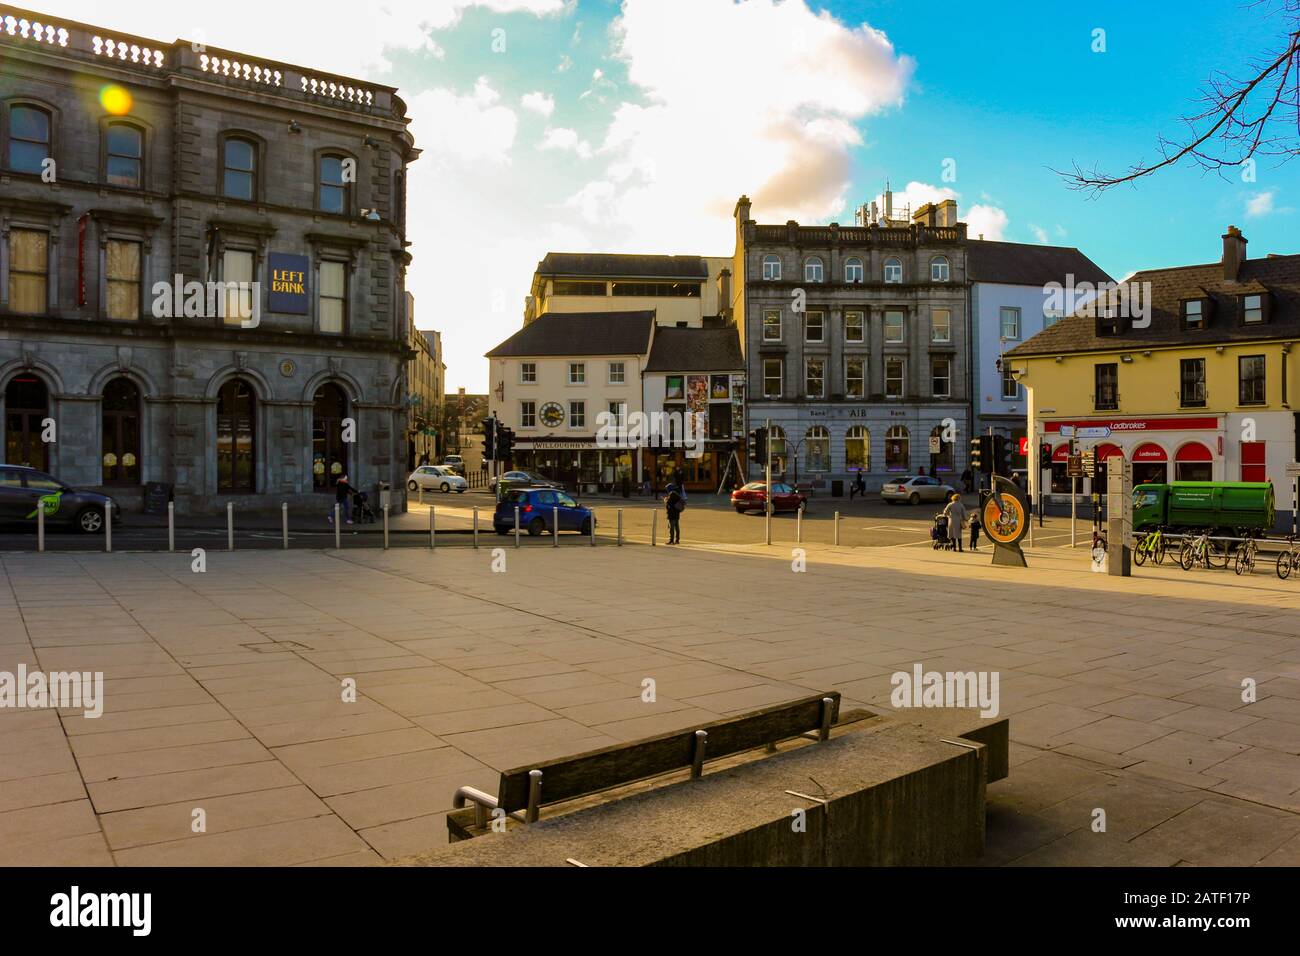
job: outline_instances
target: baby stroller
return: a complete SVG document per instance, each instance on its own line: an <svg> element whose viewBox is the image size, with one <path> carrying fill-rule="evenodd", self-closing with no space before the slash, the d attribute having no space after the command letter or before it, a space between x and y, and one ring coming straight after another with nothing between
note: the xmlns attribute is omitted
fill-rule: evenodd
<svg viewBox="0 0 1300 956"><path fill-rule="evenodd" d="M354 491L352 497L353 522L358 524L373 523L377 520L375 512L368 502L368 496L365 492Z"/></svg>
<svg viewBox="0 0 1300 956"><path fill-rule="evenodd" d="M941 513L934 516L934 523L930 534L932 541L933 550L953 550L954 546L952 541L948 534L948 517Z"/></svg>

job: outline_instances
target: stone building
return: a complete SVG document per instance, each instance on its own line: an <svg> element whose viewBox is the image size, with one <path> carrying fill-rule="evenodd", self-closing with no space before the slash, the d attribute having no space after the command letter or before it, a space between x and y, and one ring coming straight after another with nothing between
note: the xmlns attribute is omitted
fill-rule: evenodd
<svg viewBox="0 0 1300 956"><path fill-rule="evenodd" d="M971 424L969 377L970 336L966 279L966 231L952 200L919 208L909 219L895 219L888 203L883 215L867 215L860 226L762 225L750 218L751 200L742 196L737 205L732 308L745 345L748 430L772 421L777 472L828 491L862 471L869 489L922 468L944 479L959 476L965 467Z"/></svg>
<svg viewBox="0 0 1300 956"><path fill-rule="evenodd" d="M406 330L405 169L417 157L403 103L394 89L180 41L168 44L57 18L11 15L0 22L0 324L0 394L5 432L3 461L41 466L74 486L104 488L129 511L140 506L146 482L169 484L180 513L239 508L314 508L343 471L363 490L391 481L400 508L406 457ZM42 441L42 422L55 424L54 441ZM214 292L193 283L225 283Z"/></svg>
<svg viewBox="0 0 1300 956"><path fill-rule="evenodd" d="M408 321L408 344L414 355L407 367L409 394L407 398L408 415L407 422L407 468L412 471L420 462L437 463L443 453L441 445L446 439L439 431L444 427L442 406L445 387L445 367L440 332L428 329L417 329L414 297L408 292L405 296Z"/></svg>

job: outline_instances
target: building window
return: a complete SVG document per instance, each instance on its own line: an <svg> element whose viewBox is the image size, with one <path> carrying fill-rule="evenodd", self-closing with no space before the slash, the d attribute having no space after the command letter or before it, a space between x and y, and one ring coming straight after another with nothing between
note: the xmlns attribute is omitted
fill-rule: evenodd
<svg viewBox="0 0 1300 956"><path fill-rule="evenodd" d="M1242 320L1243 324L1258 324L1264 322L1265 316L1264 297L1258 293L1241 297Z"/></svg>
<svg viewBox="0 0 1300 956"><path fill-rule="evenodd" d="M845 341L852 343L863 343L865 339L865 324L864 313L860 311L846 311L844 315L845 325Z"/></svg>
<svg viewBox="0 0 1300 956"><path fill-rule="evenodd" d="M256 198L256 166L257 146L250 140L233 138L225 139L223 153L223 195L228 198L252 201Z"/></svg>
<svg viewBox="0 0 1300 956"><path fill-rule="evenodd" d="M112 123L105 130L105 179L108 184L127 188L138 189L142 186L143 133L136 127L122 123Z"/></svg>
<svg viewBox="0 0 1300 956"><path fill-rule="evenodd" d="M848 357L845 361L845 385L847 398L862 398L865 394L865 363L862 357Z"/></svg>
<svg viewBox="0 0 1300 956"><path fill-rule="evenodd" d="M810 472L825 472L830 470L830 438L828 429L823 426L813 426L806 431L805 438L806 469Z"/></svg>
<svg viewBox="0 0 1300 956"><path fill-rule="evenodd" d="M128 379L120 377L114 379L105 387L102 397L102 427L101 446L102 482L106 485L140 485L140 405L138 388Z"/></svg>
<svg viewBox="0 0 1300 956"><path fill-rule="evenodd" d="M811 283L819 283L823 282L824 275L823 262L819 257L814 256L805 261L805 281Z"/></svg>
<svg viewBox="0 0 1300 956"><path fill-rule="evenodd" d="M932 310L931 335L931 341L935 343L949 343L951 339L951 321L950 310Z"/></svg>
<svg viewBox="0 0 1300 956"><path fill-rule="evenodd" d="M223 494L240 493L253 493L255 489L255 395L250 385L241 379L232 379L223 385L218 394L216 439L217 477L218 492Z"/></svg>
<svg viewBox="0 0 1300 956"><path fill-rule="evenodd" d="M930 447L934 448L936 441L939 448L938 452L931 451L930 455L932 476L939 472L954 472L954 442L944 440L943 435L944 430L942 426L935 426L930 433Z"/></svg>
<svg viewBox="0 0 1300 956"><path fill-rule="evenodd" d="M142 247L140 242L116 240L109 240L105 246L105 269L107 293L106 315L107 319L138 321L141 313L141 291Z"/></svg>
<svg viewBox="0 0 1300 956"><path fill-rule="evenodd" d="M1205 407L1207 398L1205 376L1205 359L1201 358L1185 359L1180 361L1180 402L1183 407Z"/></svg>
<svg viewBox="0 0 1300 956"><path fill-rule="evenodd" d="M603 282L568 280L557 280L552 283L551 294L557 296L605 296L608 292L607 284Z"/></svg>
<svg viewBox="0 0 1300 956"><path fill-rule="evenodd" d="M784 474L786 470L787 446L784 430L779 426L773 426L769 434L769 445L773 474Z"/></svg>
<svg viewBox="0 0 1300 956"><path fill-rule="evenodd" d="M621 361L617 362L610 362L608 368L608 384L615 385L620 385L625 384L625 363Z"/></svg>
<svg viewBox="0 0 1300 956"><path fill-rule="evenodd" d="M1239 405L1259 405L1266 404L1266 364L1264 355L1239 356Z"/></svg>
<svg viewBox="0 0 1300 956"><path fill-rule="evenodd" d="M901 357L886 357L885 362L885 397L895 399L903 397L905 384L905 359Z"/></svg>
<svg viewBox="0 0 1300 956"><path fill-rule="evenodd" d="M224 324L238 326L252 315L252 283L254 275L254 254L250 251L230 249L224 251L222 258L222 278L226 285L222 293L224 297L222 311Z"/></svg>
<svg viewBox="0 0 1300 956"><path fill-rule="evenodd" d="M904 311L885 311L884 316L884 339L886 343L902 343L904 339Z"/></svg>
<svg viewBox="0 0 1300 956"><path fill-rule="evenodd" d="M780 258L775 255L769 255L764 257L762 265L762 276L765 281L780 281L782 272Z"/></svg>
<svg viewBox="0 0 1300 956"><path fill-rule="evenodd" d="M10 254L8 300L9 311L20 314L42 315L47 311L49 237L46 232L13 228L9 234L9 250Z"/></svg>
<svg viewBox="0 0 1300 956"><path fill-rule="evenodd" d="M701 297L701 283L675 282L613 282L611 288L612 296L635 297Z"/></svg>
<svg viewBox="0 0 1300 956"><path fill-rule="evenodd" d="M325 155L320 158L318 207L322 212L345 215L350 211L349 186L344 177L344 157L336 155Z"/></svg>
<svg viewBox="0 0 1300 956"><path fill-rule="evenodd" d="M763 341L780 341L782 336L781 321L781 314L780 310L765 310L763 316Z"/></svg>
<svg viewBox="0 0 1300 956"><path fill-rule="evenodd" d="M585 363L568 363L568 384L573 385L581 385L585 384Z"/></svg>
<svg viewBox="0 0 1300 956"><path fill-rule="evenodd" d="M1101 363L1094 366L1094 408L1098 410L1113 410L1118 409L1119 402L1118 389L1118 365L1114 363Z"/></svg>
<svg viewBox="0 0 1300 956"><path fill-rule="evenodd" d="M45 429L44 421L49 417L48 389L42 380L30 374L20 374L9 381L5 391L4 442L5 440L5 463L49 470L49 444L41 439Z"/></svg>
<svg viewBox="0 0 1300 956"><path fill-rule="evenodd" d="M345 332L347 315L347 280L345 263L330 261L321 261L320 266L319 315L321 332L339 334Z"/></svg>
<svg viewBox="0 0 1300 956"><path fill-rule="evenodd" d="M574 429L585 428L585 401L570 401L569 423L569 427Z"/></svg>
<svg viewBox="0 0 1300 956"><path fill-rule="evenodd" d="M949 262L946 257L940 256L934 258L931 262L931 282L949 282L950 272Z"/></svg>
<svg viewBox="0 0 1300 956"><path fill-rule="evenodd" d="M1018 400L1020 397L1020 387L1011 371L1010 367L1004 365L1001 375L1001 395L1003 400Z"/></svg>
<svg viewBox="0 0 1300 956"><path fill-rule="evenodd" d="M1184 330L1199 330L1205 328L1204 300L1199 299L1185 300L1182 304L1182 322Z"/></svg>
<svg viewBox="0 0 1300 956"><path fill-rule="evenodd" d="M537 367L535 362L520 362L520 375L519 380L521 384L536 384L537 380Z"/></svg>
<svg viewBox="0 0 1300 956"><path fill-rule="evenodd" d="M908 429L904 426L899 425L890 427L886 433L885 446L886 470L892 472L906 472L910 470L910 435Z"/></svg>
<svg viewBox="0 0 1300 956"><path fill-rule="evenodd" d="M806 360L805 367L805 395L809 398L824 398L824 391L825 381L824 377L825 363L823 358L811 358Z"/></svg>
<svg viewBox="0 0 1300 956"><path fill-rule="evenodd" d="M626 422L626 413L627 403L614 401L616 402L608 402L609 419L611 427L620 428L624 426Z"/></svg>
<svg viewBox="0 0 1300 956"><path fill-rule="evenodd" d="M536 401L522 401L520 404L520 428L531 428L536 426Z"/></svg>
<svg viewBox="0 0 1300 956"><path fill-rule="evenodd" d="M865 275L862 259L853 257L846 260L845 265L845 281L848 283L860 284L864 281Z"/></svg>
<svg viewBox="0 0 1300 956"><path fill-rule="evenodd" d="M313 443L313 488L319 492L328 492L348 470L347 446L343 439L344 421L347 416L347 403L345 393L336 383L325 383L316 390L313 403L312 439Z"/></svg>
<svg viewBox="0 0 1300 956"><path fill-rule="evenodd" d="M846 469L850 471L857 470L868 471L870 467L870 433L864 426L854 426L848 429L845 439L845 459Z"/></svg>
<svg viewBox="0 0 1300 956"><path fill-rule="evenodd" d="M783 372L781 359L770 359L763 359L763 393L765 398L781 398Z"/></svg>
<svg viewBox="0 0 1300 956"><path fill-rule="evenodd" d="M43 163L50 155L51 131L51 117L47 111L31 106L13 106L9 112L9 145L8 166L11 171L40 175L44 170Z"/></svg>
<svg viewBox="0 0 1300 956"><path fill-rule="evenodd" d="M934 357L932 361L932 396L938 398L948 398L951 393L951 361L946 357Z"/></svg>
<svg viewBox="0 0 1300 956"><path fill-rule="evenodd" d="M1001 307L1000 312L1000 335L1003 340L1018 340L1020 336L1020 308Z"/></svg>
<svg viewBox="0 0 1300 956"><path fill-rule="evenodd" d="M903 273L901 260L891 257L884 261L883 268L884 282L894 284L903 282Z"/></svg>
<svg viewBox="0 0 1300 956"><path fill-rule="evenodd" d="M806 313L805 326L805 341L811 343L820 343L824 341L824 313L820 311L811 311Z"/></svg>

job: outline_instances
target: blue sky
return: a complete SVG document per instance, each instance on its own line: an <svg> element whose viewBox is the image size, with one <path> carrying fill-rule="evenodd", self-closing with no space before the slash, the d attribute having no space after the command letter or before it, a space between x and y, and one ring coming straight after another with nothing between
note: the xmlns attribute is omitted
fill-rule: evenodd
<svg viewBox="0 0 1300 956"><path fill-rule="evenodd" d="M1157 133L1175 134L1211 70L1235 70L1271 45L1277 30L1244 2L923 2L919 0L745 0L391 0L376 8L339 0L267 5L259 0L225 0L219 19L210 7L187 2L164 8L144 0L49 0L49 12L162 39L200 38L211 44L398 86L409 106L422 157L411 169L409 234L416 263L407 283L417 299L417 325L442 331L450 388L486 389L486 351L518 328L532 268L548 250L730 254L732 247L731 209L740 193L751 195L759 221L852 222L852 207L879 194L886 179L914 201L954 193L973 236L1078 246L1118 279L1135 269L1211 261L1229 222L1243 228L1253 256L1297 250L1300 167L1260 162L1253 184L1183 166L1095 198L1071 190L1049 169L1098 164L1111 173L1154 155ZM1092 52L1096 29L1105 30L1105 52ZM943 181L944 160L955 160L956 180Z"/></svg>

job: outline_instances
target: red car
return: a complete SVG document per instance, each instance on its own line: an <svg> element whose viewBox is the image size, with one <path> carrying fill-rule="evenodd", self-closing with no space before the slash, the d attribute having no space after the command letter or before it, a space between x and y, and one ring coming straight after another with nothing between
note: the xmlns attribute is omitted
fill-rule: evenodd
<svg viewBox="0 0 1300 956"><path fill-rule="evenodd" d="M761 481L748 483L731 494L731 503L738 513L742 514L748 511L763 511L766 499L766 483ZM799 492L788 484L773 481L773 508L775 512L786 511L796 511L807 504L807 496Z"/></svg>

